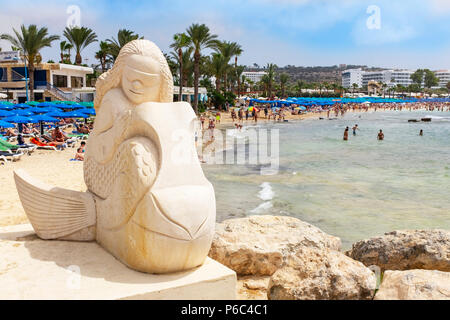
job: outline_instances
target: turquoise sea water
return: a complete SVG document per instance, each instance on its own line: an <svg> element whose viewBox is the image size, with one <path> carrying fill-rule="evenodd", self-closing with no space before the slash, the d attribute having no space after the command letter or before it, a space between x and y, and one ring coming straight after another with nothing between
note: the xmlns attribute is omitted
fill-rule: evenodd
<svg viewBox="0 0 450 320"><path fill-rule="evenodd" d="M433 112L387 111L389 112L349 113L337 120L307 120L276 124L260 123L259 128L275 128L280 130L280 168L276 175L260 175L260 167L249 165L204 165L205 174L215 187L217 203L217 220L259 214L284 215L293 216L317 226L327 233L340 237L344 248L350 248L352 243L393 230L435 228L450 229L450 112ZM427 116L433 116L433 122L408 123L407 119L420 119ZM350 127L349 142L341 140L346 126ZM378 129L384 129L385 141L377 141ZM351 127L357 123L360 129L356 136L352 136ZM424 129L424 136L419 136L420 129Z"/></svg>

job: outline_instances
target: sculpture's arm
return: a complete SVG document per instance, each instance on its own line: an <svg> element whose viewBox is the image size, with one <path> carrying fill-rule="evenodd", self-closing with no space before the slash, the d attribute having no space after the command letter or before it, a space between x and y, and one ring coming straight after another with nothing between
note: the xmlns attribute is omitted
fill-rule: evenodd
<svg viewBox="0 0 450 320"><path fill-rule="evenodd" d="M104 129L97 132L100 132L93 135L93 141L95 140L96 149L94 152L94 156L97 161L100 162L108 161L114 154L117 147L122 141L121 137L125 135L128 128L130 124L131 112L127 110L125 113L114 120L113 120L111 116L111 122L103 121L101 129Z"/></svg>

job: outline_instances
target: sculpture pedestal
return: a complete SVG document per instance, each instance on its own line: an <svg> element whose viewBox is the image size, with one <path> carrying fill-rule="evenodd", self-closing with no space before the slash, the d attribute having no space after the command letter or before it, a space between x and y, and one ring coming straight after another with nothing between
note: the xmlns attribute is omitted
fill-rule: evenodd
<svg viewBox="0 0 450 320"><path fill-rule="evenodd" d="M31 225L0 227L0 300L7 299L108 299L149 299L184 300L217 299L230 300L236 298L236 273L208 257L203 266L188 271L161 275L146 274L129 269L94 242L43 241L36 236Z"/></svg>

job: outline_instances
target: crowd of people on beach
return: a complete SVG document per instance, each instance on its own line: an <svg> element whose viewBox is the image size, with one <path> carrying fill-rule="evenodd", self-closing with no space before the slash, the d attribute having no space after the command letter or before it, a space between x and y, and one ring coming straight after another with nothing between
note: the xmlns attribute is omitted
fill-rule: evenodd
<svg viewBox="0 0 450 320"><path fill-rule="evenodd" d="M27 150L29 151L38 148L52 150L64 150L69 147L75 148L77 143L81 139L86 139L93 128L93 123L78 123L73 119L61 120L53 126L42 126L39 124L23 124L19 123L16 128L7 128L2 134L2 139L9 149L7 152L0 154L5 157L1 160L8 160L8 157L14 161L20 159L18 151ZM86 142L82 140L74 156L71 160L83 161Z"/></svg>

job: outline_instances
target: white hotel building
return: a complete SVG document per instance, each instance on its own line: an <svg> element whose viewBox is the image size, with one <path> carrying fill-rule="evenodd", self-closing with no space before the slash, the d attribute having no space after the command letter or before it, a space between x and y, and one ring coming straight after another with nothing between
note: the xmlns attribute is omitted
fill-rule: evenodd
<svg viewBox="0 0 450 320"><path fill-rule="evenodd" d="M412 70L393 70L373 71L371 72L360 69L352 69L343 71L342 76L342 86L346 88L351 88L354 82L360 87L364 87L368 85L369 81L375 81L381 83L386 83L390 87L394 87L398 85L401 85L406 87L412 84L411 75L416 71ZM441 70L439 71L435 71L435 74L439 80L439 87L444 89L449 81L450 83L450 70Z"/></svg>
<svg viewBox="0 0 450 320"><path fill-rule="evenodd" d="M440 70L435 72L436 77L439 79L439 87L444 88L446 88L448 83L450 82L450 70Z"/></svg>
<svg viewBox="0 0 450 320"><path fill-rule="evenodd" d="M247 71L249 72L244 72L243 71L242 76L245 76L245 78L250 80L254 83L260 82L262 80L263 76L267 74L267 72L261 71Z"/></svg>

